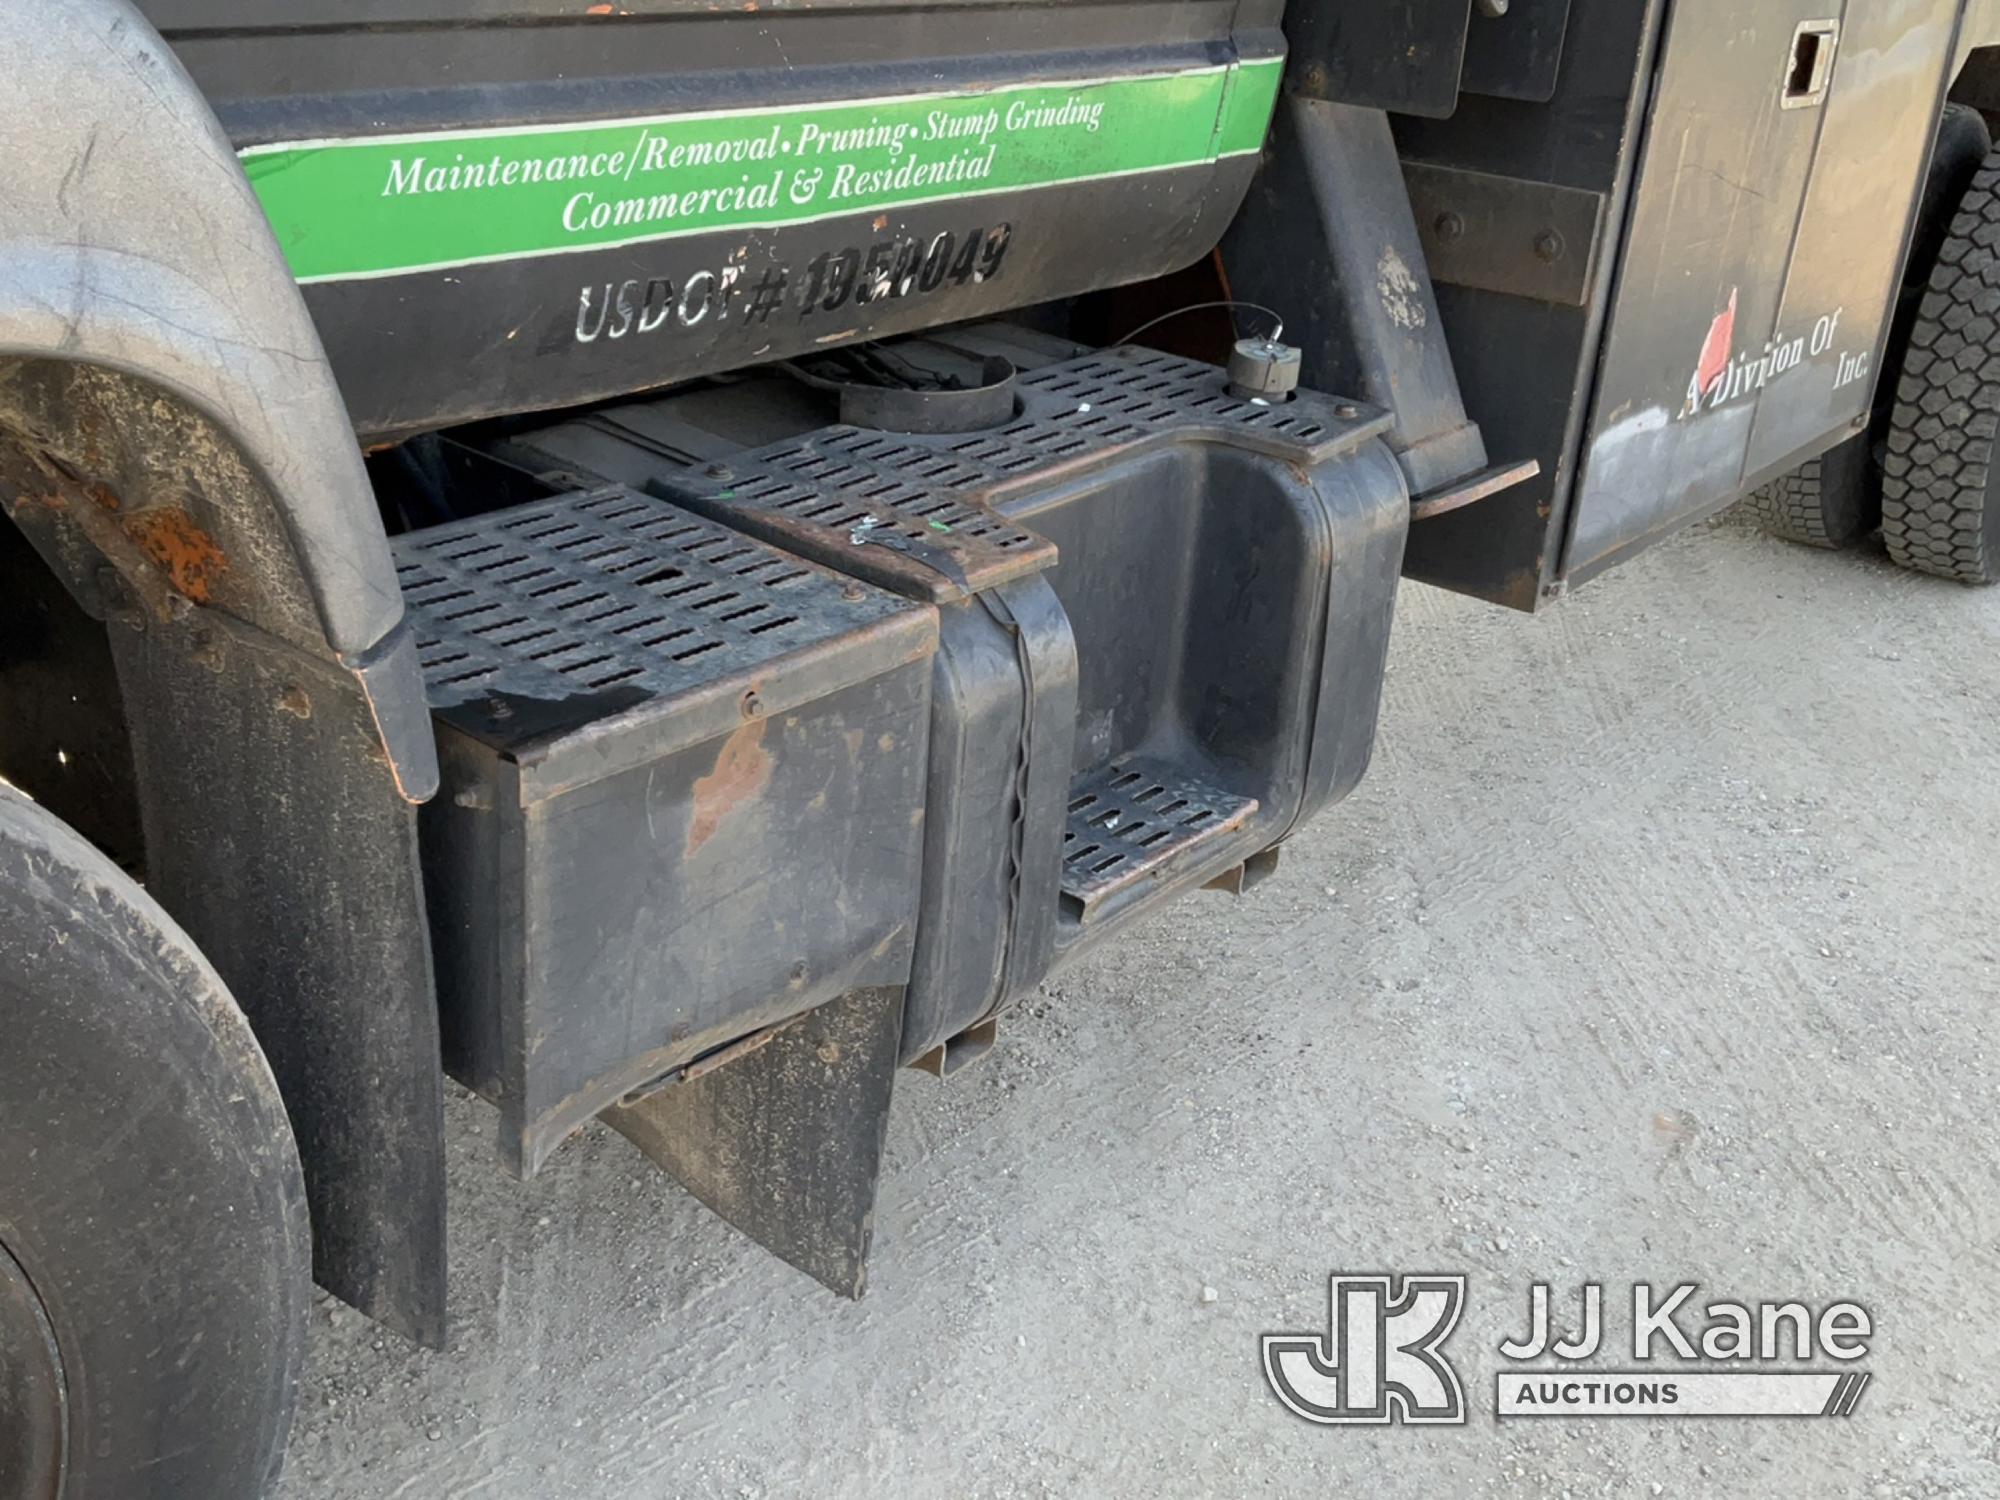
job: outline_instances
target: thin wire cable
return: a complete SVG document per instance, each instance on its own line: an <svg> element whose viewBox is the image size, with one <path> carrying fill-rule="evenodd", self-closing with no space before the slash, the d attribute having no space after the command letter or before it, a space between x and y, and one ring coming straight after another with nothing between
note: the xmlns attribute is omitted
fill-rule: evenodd
<svg viewBox="0 0 2000 1500"><path fill-rule="evenodd" d="M1273 326L1267 337L1275 342L1282 334L1284 325L1281 315L1268 306L1241 299L1225 298L1185 305L1151 319L1135 328L1122 338L1115 341L1113 347L1129 344L1141 334L1164 322L1187 313L1214 308L1243 308L1262 313L1271 319Z"/></svg>

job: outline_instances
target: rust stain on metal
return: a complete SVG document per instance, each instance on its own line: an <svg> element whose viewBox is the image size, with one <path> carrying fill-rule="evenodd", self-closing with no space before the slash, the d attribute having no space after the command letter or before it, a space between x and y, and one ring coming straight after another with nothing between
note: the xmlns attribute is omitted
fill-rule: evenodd
<svg viewBox="0 0 2000 1500"><path fill-rule="evenodd" d="M144 553L164 570L176 591L197 604L209 604L215 584L228 567L228 559L214 539L197 525L192 516L181 507L160 507L139 512L126 520L123 528Z"/></svg>
<svg viewBox="0 0 2000 1500"><path fill-rule="evenodd" d="M741 806L756 797L768 783L773 765L771 754L761 745L767 720L761 717L747 721L726 740L710 773L695 780L692 791L692 810L686 846L690 858L717 832L724 821Z"/></svg>
<svg viewBox="0 0 2000 1500"><path fill-rule="evenodd" d="M67 510L67 499L59 490L51 490L44 493L20 493L15 498L11 513L18 517L33 507L60 514Z"/></svg>
<svg viewBox="0 0 2000 1500"><path fill-rule="evenodd" d="M784 1031L797 1024L804 1017L795 1017L761 1030L703 1055L686 1065L678 1074L679 1081L684 1083L693 1082L736 1060L760 1050L778 1037Z"/></svg>
<svg viewBox="0 0 2000 1500"><path fill-rule="evenodd" d="M85 469L102 469L102 443L103 411L95 404L86 404L77 409L76 428L82 446Z"/></svg>
<svg viewBox="0 0 2000 1500"><path fill-rule="evenodd" d="M302 720L309 720L313 713L313 707L310 697L302 686L295 683L287 686L278 699L279 710Z"/></svg>

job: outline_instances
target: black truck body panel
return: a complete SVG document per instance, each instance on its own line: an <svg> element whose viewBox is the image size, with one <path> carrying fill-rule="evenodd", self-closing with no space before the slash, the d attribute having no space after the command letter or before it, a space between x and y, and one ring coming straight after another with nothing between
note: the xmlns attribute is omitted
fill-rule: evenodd
<svg viewBox="0 0 2000 1500"><path fill-rule="evenodd" d="M150 0L146 7L210 97L269 206L363 435L392 435L500 413L566 406L823 347L967 318L1165 273L1196 260L1215 245L1253 173L1282 50L1278 0L1047 4L953 0L722 12L694 3L622 5L611 15L560 4L326 6L323 16L217 0ZM647 154L714 111L741 112L733 134L774 147L713 179L768 193L739 210L648 220L606 246L562 227L595 208L643 202L711 181ZM410 190L410 173L487 162L489 151L528 151L537 131L586 123L598 134L557 138L605 165L623 149L623 167L519 209L523 183ZM840 170L976 159L990 147L986 169L935 201L905 202L913 188L841 191ZM892 148L818 152L799 132L825 119L856 127L909 117L917 133ZM1171 110L1154 118L1132 89L1178 76L1216 79L1206 112ZM477 197L485 226L520 213L522 237L492 236L467 223L400 227L454 192ZM1008 128L1007 109L1059 108L1102 103L1097 125ZM991 107L1003 117L986 135L927 140L932 109L977 114ZM302 181L359 138L404 141L388 160ZM1190 130L1188 150L1147 171L1149 140L1169 121ZM360 223L384 256L320 254L345 226ZM382 263L445 262L391 275Z"/></svg>
<svg viewBox="0 0 2000 1500"><path fill-rule="evenodd" d="M1873 372L1894 311L1903 255L1944 95L1958 12L1954 0L1890 0L1832 8L1820 0L1773 0L1750 8L1723 0L1677 0L1668 19L1653 109L1612 300L1563 567L1574 582L1866 426L1875 386ZM1832 54L1813 63L1793 56L1813 45ZM1813 66L1828 70L1814 93Z"/></svg>
<svg viewBox="0 0 2000 1500"><path fill-rule="evenodd" d="M1332 7L1190 0L1057 6L960 0L869 6L838 3L730 15L684 0L589 8L553 0L369 0L284 15L234 0L148 0L146 7L212 100L295 261L360 432L379 438L505 412L546 409L1156 276L1212 248L1256 174L1259 128L1182 164L1120 175L1113 155L1080 163L1087 181L967 182L944 197L843 211L829 198L798 222L654 223L615 246L545 237L461 264L358 269L329 254L342 216L418 246L457 243L449 230L399 230L402 173L475 158L499 137L594 122L607 144L723 110L782 134L844 101L893 112L1038 88L1085 100L1092 82L1266 63L1293 41L1288 108L1390 110L1436 292L1399 238L1397 300L1433 306L1452 364L1440 373L1428 329L1398 365L1371 355L1363 254L1382 210L1343 155L1312 223L1311 154L1280 136L1269 181L1296 208L1261 210L1255 237L1231 242L1244 282L1307 328L1333 329L1308 379L1382 401L1432 445L1401 452L1414 488L1448 487L1493 459L1539 464L1538 476L1416 529L1408 555L1412 576L1527 608L1846 434L1868 409L1934 109L1986 12L1944 0L1847 8L1795 0L1535 0L1494 16L1431 0L1365 19ZM360 190L308 159L362 140L406 142L382 186ZM1684 415L1686 389L1710 332L1729 333L1729 374ZM1310 273L1283 296L1284 275L1325 255L1337 317ZM1820 61L1810 98L1791 87L1804 32ZM922 274L933 247L964 275ZM498 196L488 217L538 213Z"/></svg>
<svg viewBox="0 0 2000 1500"><path fill-rule="evenodd" d="M1973 45L1995 40L1989 8L1929 0L1873 5L1577 0L1568 10L1552 94L1465 86L1448 117L1392 116L1465 408L1499 454L1537 458L1539 477L1412 530L1410 576L1528 610L1867 425L1938 110L1958 64ZM1524 6L1474 25L1503 31ZM1700 368L1708 345L1719 366Z"/></svg>

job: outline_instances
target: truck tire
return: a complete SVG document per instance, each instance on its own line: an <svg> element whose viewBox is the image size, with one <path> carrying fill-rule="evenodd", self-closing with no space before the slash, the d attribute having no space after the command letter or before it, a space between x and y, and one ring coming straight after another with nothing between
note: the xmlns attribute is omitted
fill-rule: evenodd
<svg viewBox="0 0 2000 1500"><path fill-rule="evenodd" d="M1878 525L1879 501L1865 434L1858 434L1820 456L1752 491L1742 502L1743 509L1766 533L1792 542L1832 550L1851 545Z"/></svg>
<svg viewBox="0 0 2000 1500"><path fill-rule="evenodd" d="M1854 436L1817 458L1751 492L1742 503L1744 511L1768 534L1806 545L1835 550L1851 545L1882 524L1882 452L1893 418L1897 383L1887 378L1880 381L1867 433ZM1961 198L1992 147L1985 120L1973 109L1950 103L1942 113L1917 211L1916 228L1887 346L1886 363L1895 361L1911 339L1924 292Z"/></svg>
<svg viewBox="0 0 2000 1500"><path fill-rule="evenodd" d="M188 938L132 880L45 810L0 782L0 1285L0 1500L249 1500L264 1493L278 1470L302 1360L310 1292L310 1240L299 1160L275 1082L243 1016Z"/></svg>
<svg viewBox="0 0 2000 1500"><path fill-rule="evenodd" d="M2000 577L2000 496L1996 496L1995 436L2000 427L2000 252L2000 153L1994 153L1972 178L1943 239L1903 355L1883 465L1883 539L1891 557L1908 568L1970 584L1990 584Z"/></svg>

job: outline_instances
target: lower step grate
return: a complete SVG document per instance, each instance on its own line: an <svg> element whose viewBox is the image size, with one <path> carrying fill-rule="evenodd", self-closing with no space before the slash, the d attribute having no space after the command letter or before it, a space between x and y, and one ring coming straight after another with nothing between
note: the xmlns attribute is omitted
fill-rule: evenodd
<svg viewBox="0 0 2000 1500"><path fill-rule="evenodd" d="M1246 824L1259 803L1190 777L1176 766L1142 757L1127 757L1088 772L1072 786L1063 848L1061 889L1065 904L1078 919L1087 921L1115 897L1146 883L1156 883L1200 863Z"/></svg>

